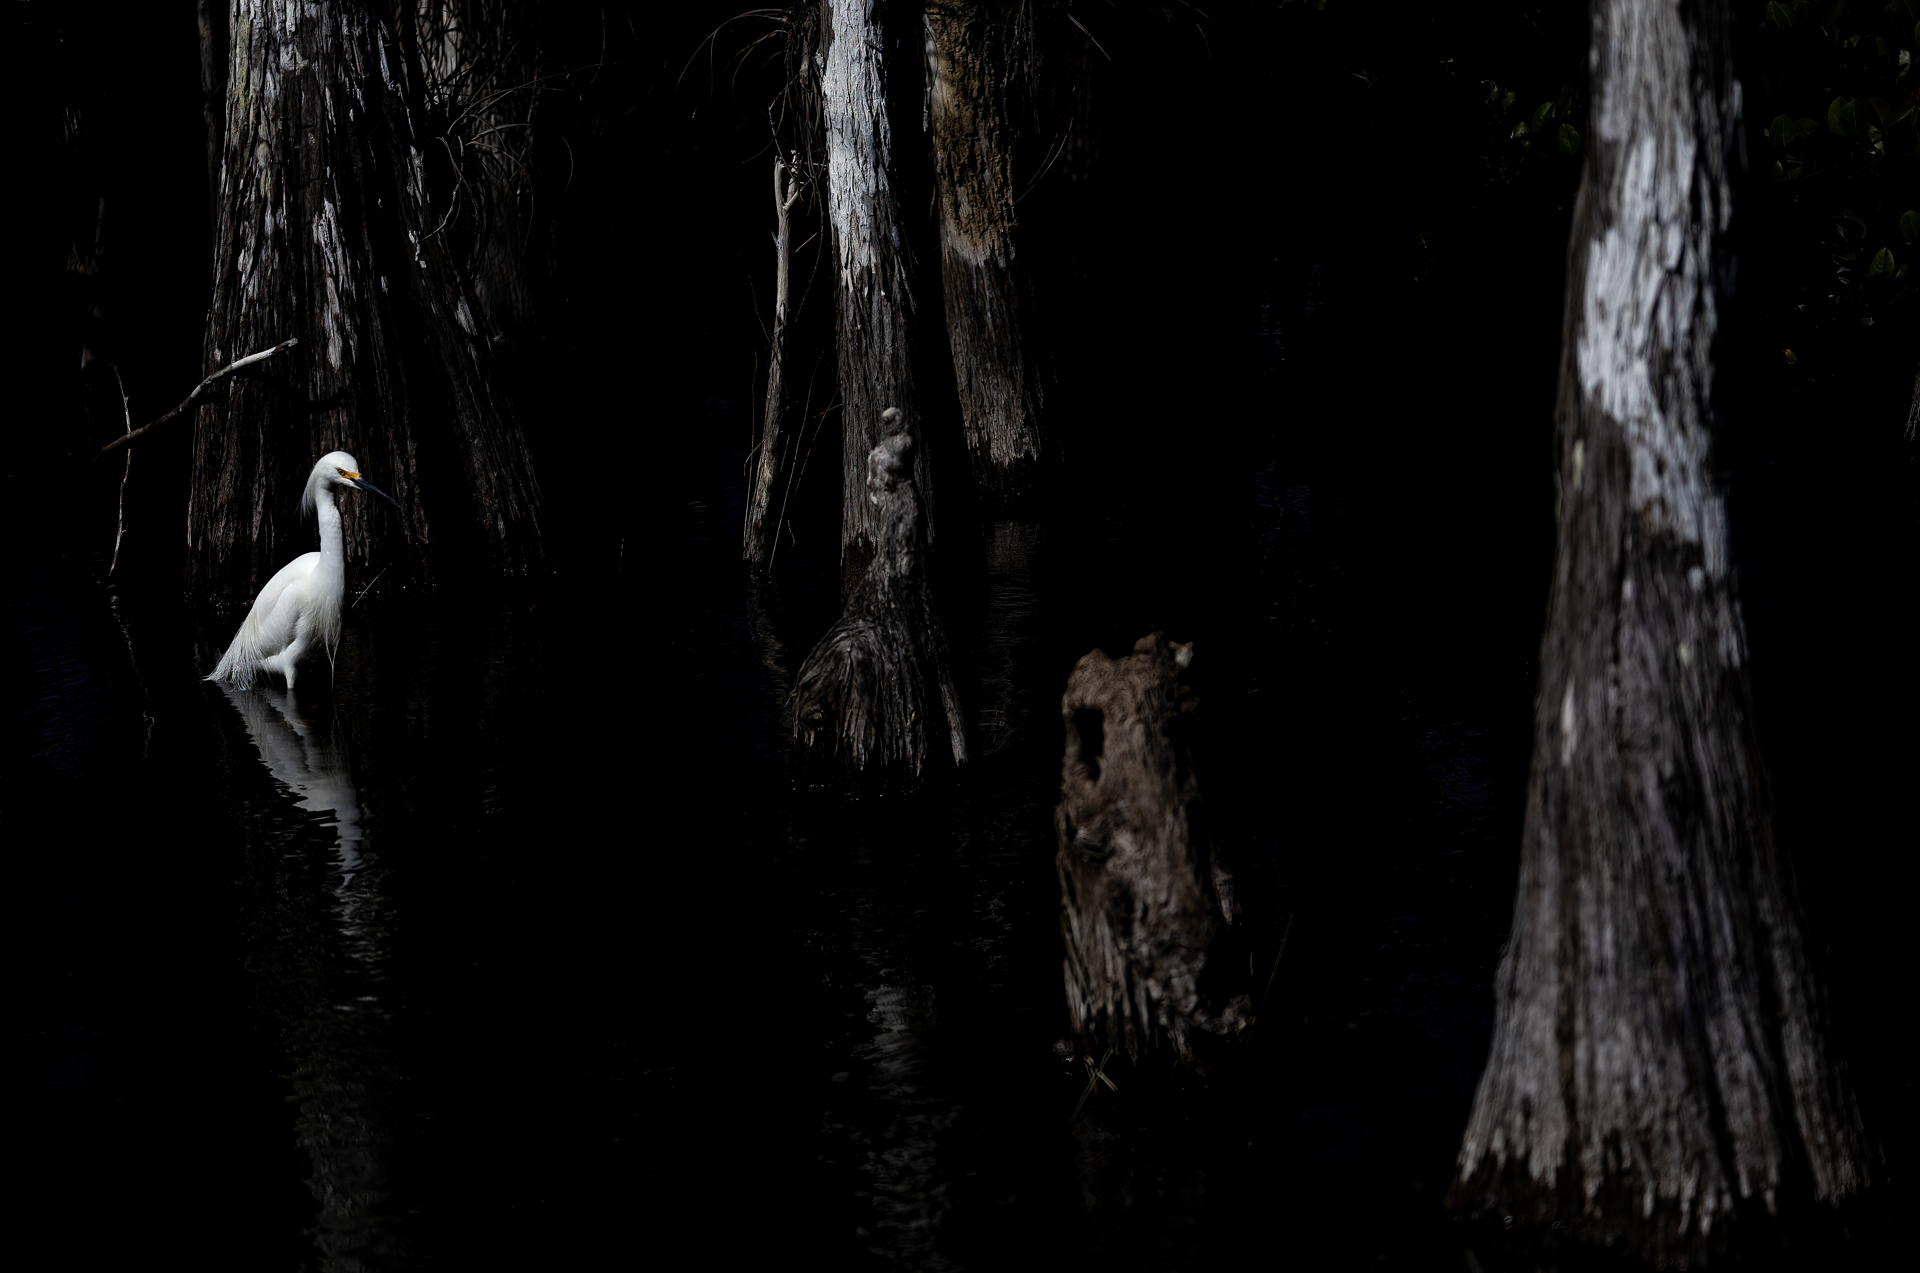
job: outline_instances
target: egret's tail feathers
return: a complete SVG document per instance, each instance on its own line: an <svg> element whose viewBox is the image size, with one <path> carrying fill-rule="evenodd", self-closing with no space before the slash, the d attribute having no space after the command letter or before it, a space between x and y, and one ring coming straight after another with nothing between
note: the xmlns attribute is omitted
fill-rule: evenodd
<svg viewBox="0 0 1920 1273"><path fill-rule="evenodd" d="M275 640L267 630L271 625L271 612L263 613L266 607L257 604L239 627L230 645L206 680L225 683L239 690L247 690L269 670L268 660L278 653L285 640Z"/></svg>
<svg viewBox="0 0 1920 1273"><path fill-rule="evenodd" d="M262 671L261 660L241 648L241 639L238 636L219 661L212 673L204 681L225 683L239 690L249 690Z"/></svg>

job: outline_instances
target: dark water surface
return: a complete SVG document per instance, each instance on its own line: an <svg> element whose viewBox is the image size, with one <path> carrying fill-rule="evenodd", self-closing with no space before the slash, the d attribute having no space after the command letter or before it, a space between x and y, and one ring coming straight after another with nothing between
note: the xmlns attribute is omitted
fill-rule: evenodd
<svg viewBox="0 0 1920 1273"><path fill-rule="evenodd" d="M958 783L903 801L796 789L785 776L781 706L793 664L833 610L831 562L801 557L777 587L749 584L735 564L742 454L694 447L649 542L604 574L510 597L376 598L351 612L331 693L226 692L196 680L228 626L151 599L118 601L57 558L30 571L10 610L18 642L20 1033L36 1097L27 1103L37 1203L70 1268L139 1266L181 1249L209 1269L527 1268L658 1264L754 1268L804 1258L832 1268L1106 1267L1157 1271L1302 1257L1328 1267L1465 1268L1478 1235L1449 1226L1439 1206L1491 1029L1490 982L1512 903L1551 496L1469 448L1452 455L1408 432L1290 430L1253 420L1223 450L1087 460L1087 483L1042 512L958 535L949 613L972 691L978 758ZM1156 626L1196 643L1197 763L1216 835L1236 861L1250 916L1223 957L1245 962L1262 1015L1249 1040L1205 1080L1173 1071L1165 1054L1107 1067L1120 1089L1096 1088L1052 1050L1065 1031L1051 821L1062 741L1057 702L1071 663L1095 644L1118 650ZM1801 857L1817 931L1828 940L1850 1047L1890 1037L1869 984L1881 946L1835 921L1843 857ZM1871 1046L1855 1070L1897 1150L1909 1091ZM1788 735L1789 777L1823 777ZM1763 653L1798 630L1762 619ZM1861 900L1862 929L1879 927L1890 904ZM1784 566L1759 603L1793 592Z"/></svg>
<svg viewBox="0 0 1920 1273"><path fill-rule="evenodd" d="M1098 1265L1147 1271L1308 1258L1317 1267L1498 1268L1485 1236L1448 1225L1439 1205L1491 1030L1490 982L1511 907L1552 510L1541 457L1516 450L1527 386L1488 398L1504 425L1483 435L1370 406L1353 415L1246 410L1205 449L1166 439L1082 456L1081 479L1045 509L952 533L946 603L972 695L977 760L956 784L903 800L796 789L785 775L781 706L793 664L834 612L834 562L800 545L777 587L749 584L735 562L743 453L704 437L678 456L631 545L604 567L513 596L376 597L351 612L331 693L226 692L197 680L233 619L104 591L66 558L45 558L23 575L9 612L17 643L16 892L34 1207L69 1268L137 1267L182 1250L207 1269L550 1268L649 1264L929 1269ZM1205 1079L1175 1072L1164 1053L1107 1067L1119 1089L1095 1088L1052 1050L1065 1031L1051 821L1062 742L1057 706L1068 668L1093 645L1119 650L1155 626L1196 644L1196 761L1215 833L1235 860L1250 915L1230 948L1264 1007L1249 1040ZM1796 669L1819 664L1836 639L1781 616L1829 566L1793 533L1800 489L1784 477L1747 485L1757 649L1787 828L1870 1119L1892 1154L1879 1215L1898 1213L1912 1088L1890 1044L1909 1008L1880 989L1900 917L1896 891L1871 888L1874 810L1897 782L1898 748L1833 751L1876 699L1819 694ZM1313 330L1266 326L1270 376L1315 353ZM1272 308L1312 316L1311 273ZM1892 630L1856 596L1869 634Z"/></svg>
<svg viewBox="0 0 1920 1273"><path fill-rule="evenodd" d="M28 861L30 1036L57 1224L78 1266L97 1266L189 1240L209 1267L553 1267L695 1243L717 1264L809 1251L843 1267L1037 1266L1093 1250L1115 1267L1172 1268L1275 1241L1274 1224L1341 1227L1358 1252L1430 1258L1428 1229L1491 1023L1487 983L1506 918L1529 687L1523 640L1491 652L1419 636L1411 614L1346 650L1365 591L1350 523L1374 494L1289 479L1272 453L1254 456L1231 502L1170 534L1155 517L991 522L981 534L979 585L954 609L977 697L978 761L957 787L902 801L793 790L781 764L783 679L826 597L748 590L730 564L737 481L683 505L659 564L608 584L618 624L559 590L509 603L391 601L352 613L332 693L229 692L196 681L192 615L128 603L48 569L16 611L29 687L22 717L38 830ZM1273 988L1245 1057L1205 1083L1171 1072L1164 1056L1110 1066L1122 1090L1094 1092L1051 1049L1064 1032L1051 821L1061 742L1056 705L1067 667L1096 640L1119 647L1156 624L1198 644L1202 776L1255 904L1236 957ZM1368 671L1406 646L1406 676Z"/></svg>

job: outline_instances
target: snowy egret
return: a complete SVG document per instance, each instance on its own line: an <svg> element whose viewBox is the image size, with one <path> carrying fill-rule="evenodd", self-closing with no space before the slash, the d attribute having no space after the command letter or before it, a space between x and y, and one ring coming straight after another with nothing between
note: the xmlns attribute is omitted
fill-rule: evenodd
<svg viewBox="0 0 1920 1273"><path fill-rule="evenodd" d="M318 643L331 660L339 639L345 586L342 523L332 492L336 486L366 490L398 506L397 502L361 477L356 459L337 450L318 459L308 479L302 499L303 516L317 515L322 549L296 557L273 576L257 596L248 615L208 680L247 690L262 672L282 675L290 692L294 687L297 663Z"/></svg>

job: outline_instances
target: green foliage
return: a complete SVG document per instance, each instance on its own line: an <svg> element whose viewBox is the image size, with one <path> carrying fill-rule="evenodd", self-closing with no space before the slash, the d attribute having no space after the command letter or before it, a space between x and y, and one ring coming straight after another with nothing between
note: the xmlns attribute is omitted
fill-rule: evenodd
<svg viewBox="0 0 1920 1273"><path fill-rule="evenodd" d="M1747 12L1759 18L1739 71L1749 88L1748 111L1766 124L1763 193L1758 240L1769 245L1767 265L1786 292L1769 323L1778 328L1779 344L1799 348L1803 365L1821 330L1843 345L1855 345L1896 310L1911 309L1916 249L1920 249L1920 215L1913 212L1920 147L1920 85L1913 63L1920 41L1920 1L1772 0Z"/></svg>
<svg viewBox="0 0 1920 1273"><path fill-rule="evenodd" d="M1587 106L1584 79L1576 74L1563 82L1554 97L1538 102L1530 111L1520 107L1522 99L1515 89L1489 80L1481 81L1488 89L1486 104L1498 110L1498 127L1505 131L1507 144L1500 157L1499 170L1502 180L1511 180L1532 157L1556 155L1560 161L1579 161L1582 151L1582 133L1573 120L1584 126Z"/></svg>

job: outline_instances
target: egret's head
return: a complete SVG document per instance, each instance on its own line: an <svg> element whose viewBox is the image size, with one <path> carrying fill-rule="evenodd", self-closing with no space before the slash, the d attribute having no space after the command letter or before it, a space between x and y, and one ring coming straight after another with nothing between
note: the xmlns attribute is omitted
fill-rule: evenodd
<svg viewBox="0 0 1920 1273"><path fill-rule="evenodd" d="M303 515L313 515L319 491L332 487L346 487L375 494L398 507L397 502L362 477L358 463L351 455L343 451L335 451L323 456L317 461L307 482L302 502Z"/></svg>

